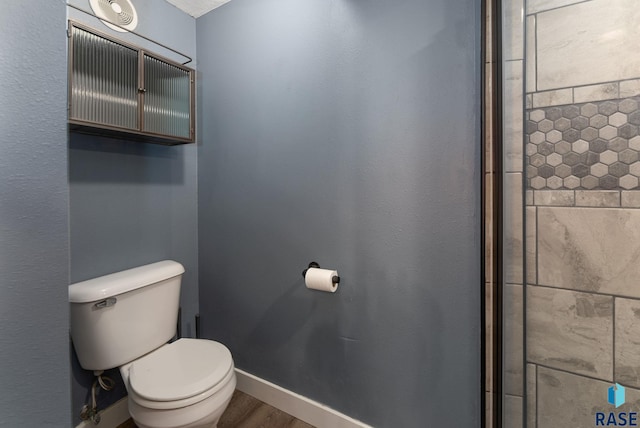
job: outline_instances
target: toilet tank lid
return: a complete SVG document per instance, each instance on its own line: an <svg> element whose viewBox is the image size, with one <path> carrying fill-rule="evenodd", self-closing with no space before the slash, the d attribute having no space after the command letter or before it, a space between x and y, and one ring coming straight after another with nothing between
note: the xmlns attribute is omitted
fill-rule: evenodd
<svg viewBox="0 0 640 428"><path fill-rule="evenodd" d="M183 266L177 262L168 260L158 262L122 271L73 284L68 287L69 298L69 302L74 303L83 303L92 302L111 297L181 275L185 271Z"/></svg>

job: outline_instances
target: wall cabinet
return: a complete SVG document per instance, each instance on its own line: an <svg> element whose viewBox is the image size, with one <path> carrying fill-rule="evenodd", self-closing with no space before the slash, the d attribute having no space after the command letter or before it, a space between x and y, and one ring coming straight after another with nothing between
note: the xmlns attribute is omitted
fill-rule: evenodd
<svg viewBox="0 0 640 428"><path fill-rule="evenodd" d="M195 141L195 91L195 72L189 68L74 22L69 23L69 126L72 131L83 132L121 138L169 145L191 143Z"/></svg>

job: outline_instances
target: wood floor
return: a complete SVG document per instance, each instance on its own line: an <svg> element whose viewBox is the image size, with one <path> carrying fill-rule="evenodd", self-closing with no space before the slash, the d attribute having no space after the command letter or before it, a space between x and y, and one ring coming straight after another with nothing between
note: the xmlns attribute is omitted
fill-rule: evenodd
<svg viewBox="0 0 640 428"><path fill-rule="evenodd" d="M245 393L236 390L228 407L218 423L218 428L314 428L314 427L280 410L268 405ZM117 427L119 428L137 428L131 419Z"/></svg>

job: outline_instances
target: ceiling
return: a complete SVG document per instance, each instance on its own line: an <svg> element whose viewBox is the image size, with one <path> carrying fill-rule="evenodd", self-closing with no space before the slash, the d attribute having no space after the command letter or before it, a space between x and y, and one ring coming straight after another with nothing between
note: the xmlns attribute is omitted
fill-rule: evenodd
<svg viewBox="0 0 640 428"><path fill-rule="evenodd" d="M196 18L203 15L216 8L226 3L231 0L166 0L186 13Z"/></svg>

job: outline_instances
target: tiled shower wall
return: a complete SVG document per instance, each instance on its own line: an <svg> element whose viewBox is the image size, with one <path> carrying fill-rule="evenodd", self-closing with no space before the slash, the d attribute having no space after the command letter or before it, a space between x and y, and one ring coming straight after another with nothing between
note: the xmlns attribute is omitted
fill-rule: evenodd
<svg viewBox="0 0 640 428"><path fill-rule="evenodd" d="M640 161L640 24L640 11L635 0L528 0L525 5L526 33L526 91L523 140L526 194L525 224L521 231L526 234L526 296L518 295L526 300L526 419L528 427L594 426L594 412L612 410L607 401L607 389L616 381L627 388L627 403L617 411L640 410ZM517 326L523 315L513 312L511 323ZM515 95L504 100L517 107L520 101ZM514 179L512 199L518 199L519 191ZM515 202L507 210L519 215Z"/></svg>
<svg viewBox="0 0 640 428"><path fill-rule="evenodd" d="M503 389L502 393L503 427L522 427L525 389L524 372L523 317L524 264L523 163L523 131L524 101L523 97L524 73L524 27L522 11L524 6L524 0L502 0L502 79L503 95L502 126L503 230L503 285L502 289L503 343Z"/></svg>
<svg viewBox="0 0 640 428"><path fill-rule="evenodd" d="M522 12L524 0L501 0L502 12L494 11L492 0L486 0L486 37L485 80L487 96L485 100L485 248L486 333L486 427L494 427L493 420L496 400L501 402L503 414L499 415L505 427L522 427L524 399L523 313L524 263L523 212L523 123L524 50L523 45L524 33ZM502 309L493 306L498 285L493 270L496 248L494 241L496 221L493 190L496 183L496 174L502 174L503 190L503 257L505 269L502 273L502 280L505 284L502 289L503 305L503 374L502 397L494 388L497 374L493 372L495 356L493 352L494 341L492 324L496 311ZM500 165L496 165L494 156L496 137L493 120L496 106L492 97L493 83L498 69L502 69L502 81L504 102L502 131L503 141L503 157ZM492 22L496 13L501 13L504 22L502 34L502 58L498 57L492 47Z"/></svg>

